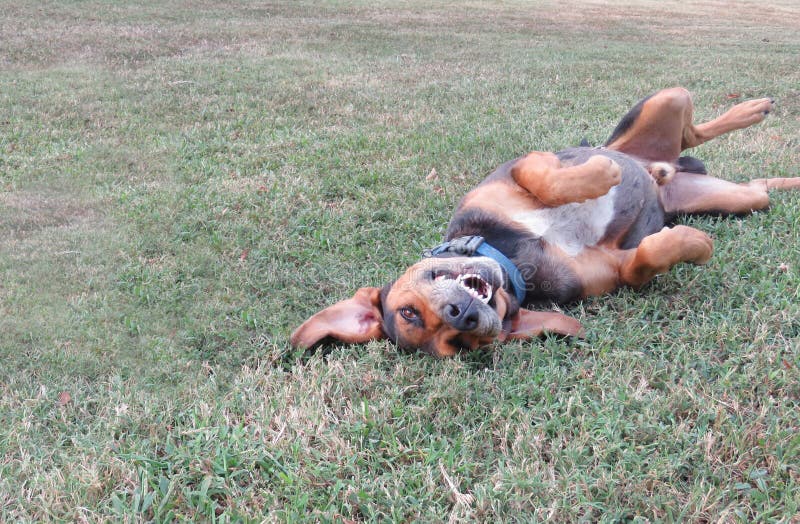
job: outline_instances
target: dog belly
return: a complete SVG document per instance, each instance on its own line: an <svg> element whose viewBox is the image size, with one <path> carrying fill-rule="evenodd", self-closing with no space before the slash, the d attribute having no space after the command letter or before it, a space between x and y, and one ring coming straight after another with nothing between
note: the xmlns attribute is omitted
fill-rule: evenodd
<svg viewBox="0 0 800 524"><path fill-rule="evenodd" d="M563 164L576 164L584 162L594 155L602 155L612 159L622 168L622 178L620 184L614 188L617 196L614 201L613 219L607 224L604 237L599 242L623 249L629 249L637 247L643 238L661 230L665 224L665 213L658 195L658 186L653 178L636 159L622 153L602 148L577 147L557 153Z"/></svg>
<svg viewBox="0 0 800 524"><path fill-rule="evenodd" d="M558 247L568 255L575 256L586 248L604 243L610 243L624 249L635 248L644 237L659 231L665 224L665 214L658 197L657 187L653 179L640 163L625 154L601 148L577 147L556 153L564 166L581 164L594 155L602 155L612 159L619 164L622 170L622 181L605 195L585 202L568 204L553 208L544 208L518 213L511 218L532 233L542 238L550 244Z"/></svg>

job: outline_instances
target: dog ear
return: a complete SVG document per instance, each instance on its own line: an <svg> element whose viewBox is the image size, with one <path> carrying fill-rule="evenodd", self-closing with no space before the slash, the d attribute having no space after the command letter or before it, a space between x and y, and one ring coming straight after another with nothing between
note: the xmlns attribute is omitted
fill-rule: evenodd
<svg viewBox="0 0 800 524"><path fill-rule="evenodd" d="M299 348L310 348L328 336L347 343L358 343L386 337L382 329L382 317L380 293L380 288L374 287L365 287L358 290L352 298L341 301L319 312L311 317L293 332L290 339L293 346Z"/></svg>
<svg viewBox="0 0 800 524"><path fill-rule="evenodd" d="M518 313L506 320L501 340L526 339L536 337L545 332L569 336L583 337L584 333L582 325L574 318L555 312L540 312L520 309Z"/></svg>

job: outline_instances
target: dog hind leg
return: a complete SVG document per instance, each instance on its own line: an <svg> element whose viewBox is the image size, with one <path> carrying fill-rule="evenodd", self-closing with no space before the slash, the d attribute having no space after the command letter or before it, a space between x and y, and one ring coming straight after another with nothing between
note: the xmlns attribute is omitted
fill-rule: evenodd
<svg viewBox="0 0 800 524"><path fill-rule="evenodd" d="M800 178L781 178L759 179L739 184L707 176L685 173L676 173L669 183L659 187L661 201L667 214L687 213L692 214L710 213L733 214L745 214L769 207L769 189L786 190L800 190Z"/></svg>
<svg viewBox="0 0 800 524"><path fill-rule="evenodd" d="M744 128L762 121L772 108L773 100L766 98L746 101L736 105L721 116L708 122L696 125L693 122L694 106L689 92L683 88L677 87L663 90L639 102L621 121L606 144L606 147L651 161L663 161L677 164L678 170L683 171L679 157L681 151L701 144L720 135L736 129ZM691 168L686 170L697 173L703 167L692 164Z"/></svg>

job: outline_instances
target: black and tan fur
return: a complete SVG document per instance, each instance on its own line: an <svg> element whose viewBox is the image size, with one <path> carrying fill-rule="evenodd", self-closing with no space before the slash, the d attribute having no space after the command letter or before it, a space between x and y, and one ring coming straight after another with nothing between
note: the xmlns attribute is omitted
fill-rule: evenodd
<svg viewBox="0 0 800 524"><path fill-rule="evenodd" d="M400 279L382 288L361 288L353 298L338 303L314 315L291 335L294 346L309 347L328 337L351 343L386 337L407 348L418 348L440 357L500 340L535 336L546 330L574 336L582 331L576 320L557 313L531 311L522 307L552 302L561 303L610 292L621 286L639 287L679 262L706 263L713 253L713 242L704 232L685 226L663 227L678 213L744 214L769 206L769 189L800 189L800 178L758 179L741 185L706 175L704 163L680 153L727 132L759 123L771 110L774 102L767 98L742 102L712 121L697 125L692 123L693 107L689 93L683 88L666 89L641 101L623 118L604 147L575 147L556 153L535 152L502 165L462 199L447 230L447 239L478 234L513 261L525 278L525 297L521 304L510 291L506 275L495 261L481 257L442 257L425 259L410 267ZM490 300L477 300L478 290L491 293Z"/></svg>

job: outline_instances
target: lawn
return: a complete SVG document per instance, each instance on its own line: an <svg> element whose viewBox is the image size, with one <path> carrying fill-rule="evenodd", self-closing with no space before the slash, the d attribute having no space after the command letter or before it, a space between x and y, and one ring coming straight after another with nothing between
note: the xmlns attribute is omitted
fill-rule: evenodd
<svg viewBox="0 0 800 524"><path fill-rule="evenodd" d="M744 98L773 96L777 108L762 125L709 142L694 151L714 174L732 180L800 174L800 8L795 0L724 2L633 0L629 2L348 2L38 2L5 2L0 13L0 521L314 521L797 522L800 503L800 194L775 193L770 211L739 218L680 218L714 236L717 251L707 267L679 266L639 291L628 290L565 307L588 331L585 340L547 338L498 346L444 360L400 352L388 341L295 352L287 336L305 317L362 286L385 284L442 238L451 211L460 197L496 165L532 150L558 150L584 139L600 144L635 101L658 89L680 84L694 93L697 120L708 120Z"/></svg>

